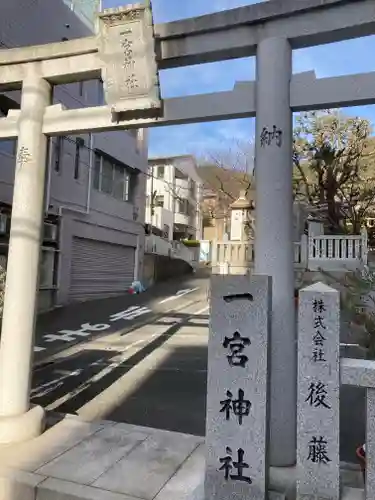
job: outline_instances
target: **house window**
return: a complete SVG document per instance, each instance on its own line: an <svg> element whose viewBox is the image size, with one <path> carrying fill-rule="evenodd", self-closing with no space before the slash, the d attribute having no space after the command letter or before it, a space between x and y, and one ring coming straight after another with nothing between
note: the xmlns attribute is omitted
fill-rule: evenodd
<svg viewBox="0 0 375 500"><path fill-rule="evenodd" d="M155 200L154 205L157 207L164 207L164 196L162 195L157 195L156 197L155 195Z"/></svg>
<svg viewBox="0 0 375 500"><path fill-rule="evenodd" d="M178 199L177 202L177 212L183 214L187 215L188 213L188 204L186 199Z"/></svg>
<svg viewBox="0 0 375 500"><path fill-rule="evenodd" d="M98 82L98 103L100 106L105 104L105 98L103 81L100 79Z"/></svg>
<svg viewBox="0 0 375 500"><path fill-rule="evenodd" d="M163 238L169 239L169 225L165 224L163 226Z"/></svg>
<svg viewBox="0 0 375 500"><path fill-rule="evenodd" d="M74 179L79 179L80 173L80 157L81 149L84 145L84 140L81 138L76 138L75 145L75 152L74 171Z"/></svg>
<svg viewBox="0 0 375 500"><path fill-rule="evenodd" d="M102 159L101 155L96 152L95 151L94 158L93 181L93 188L100 191L101 189L101 159Z"/></svg>
<svg viewBox="0 0 375 500"><path fill-rule="evenodd" d="M4 139L6 140L0 140L0 152L1 152L13 157L16 155L17 142L18 141L14 140Z"/></svg>
<svg viewBox="0 0 375 500"><path fill-rule="evenodd" d="M124 184L124 201L129 201L129 202L133 201L132 197L134 190L134 182L137 176L129 174L125 169L124 173L125 177Z"/></svg>
<svg viewBox="0 0 375 500"><path fill-rule="evenodd" d="M133 190L133 180L135 183L136 175L133 174L122 164L114 162L95 151L94 159L93 188L99 191L112 196L118 200L131 201L131 197Z"/></svg>
<svg viewBox="0 0 375 500"><path fill-rule="evenodd" d="M160 179L164 179L165 171L165 167L163 166L158 166L157 169L157 177Z"/></svg>
<svg viewBox="0 0 375 500"><path fill-rule="evenodd" d="M194 180L190 179L189 182L189 192L191 197L194 198L195 198L196 192L196 184Z"/></svg>
<svg viewBox="0 0 375 500"><path fill-rule="evenodd" d="M4 153L11 156L15 156L16 154L17 144L17 140L13 139L1 139L0 142L0 152ZM5 115L1 110L0 112L0 117L6 117L6 113Z"/></svg>
<svg viewBox="0 0 375 500"><path fill-rule="evenodd" d="M107 194L108 194L112 195L113 191L114 179L113 181L114 175L114 171L112 162L111 162L106 158L102 158L102 166L101 187L101 191Z"/></svg>
<svg viewBox="0 0 375 500"><path fill-rule="evenodd" d="M120 165L114 165L114 186L113 193L114 197L118 199L123 200L125 199L125 190L126 178L124 170L122 166Z"/></svg>
<svg viewBox="0 0 375 500"><path fill-rule="evenodd" d="M54 145L54 167L56 172L60 172L61 161L62 157L63 141L64 140L63 136L59 136L55 138Z"/></svg>

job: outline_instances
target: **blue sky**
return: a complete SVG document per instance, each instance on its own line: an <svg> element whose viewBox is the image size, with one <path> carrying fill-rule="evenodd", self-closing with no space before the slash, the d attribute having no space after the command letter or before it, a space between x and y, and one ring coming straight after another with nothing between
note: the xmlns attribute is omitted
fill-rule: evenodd
<svg viewBox="0 0 375 500"><path fill-rule="evenodd" d="M208 155L230 147L234 142L252 140L254 133L255 119L244 119L209 123L163 127L151 129L150 136L150 156L163 156L183 154L194 154L200 157ZM255 58L247 58L162 71L160 75L162 95L164 98L219 91L232 90L235 81L253 80L255 73ZM294 51L293 56L293 73L314 70L318 78L375 71L375 58L370 55L375 53L375 36ZM260 2L256 0L152 0L155 23L166 22L210 13ZM375 106L347 108L346 114L360 116L375 121ZM103 0L103 8L120 6L127 2L123 0Z"/></svg>

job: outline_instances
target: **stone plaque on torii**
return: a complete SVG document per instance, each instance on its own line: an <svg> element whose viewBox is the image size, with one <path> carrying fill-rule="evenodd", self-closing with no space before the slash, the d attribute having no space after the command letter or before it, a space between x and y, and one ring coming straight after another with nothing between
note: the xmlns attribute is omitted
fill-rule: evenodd
<svg viewBox="0 0 375 500"><path fill-rule="evenodd" d="M99 26L98 41L99 57L103 64L101 72L103 81L106 101L111 107L112 112L130 115L134 117L159 117L162 113L158 69L156 61L153 23L151 8L151 4L134 4L129 6L105 10L98 15Z"/></svg>

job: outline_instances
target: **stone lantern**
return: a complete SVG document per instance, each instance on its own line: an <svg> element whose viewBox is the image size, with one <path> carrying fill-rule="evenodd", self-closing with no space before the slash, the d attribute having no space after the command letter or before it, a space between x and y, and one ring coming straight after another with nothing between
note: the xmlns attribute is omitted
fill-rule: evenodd
<svg viewBox="0 0 375 500"><path fill-rule="evenodd" d="M239 198L230 205L231 215L231 220L230 241L243 241L254 238L254 202L250 199L245 191L241 191Z"/></svg>

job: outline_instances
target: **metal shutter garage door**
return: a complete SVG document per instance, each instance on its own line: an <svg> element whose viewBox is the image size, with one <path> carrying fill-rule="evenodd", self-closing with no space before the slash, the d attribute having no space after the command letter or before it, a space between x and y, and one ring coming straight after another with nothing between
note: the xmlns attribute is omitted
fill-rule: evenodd
<svg viewBox="0 0 375 500"><path fill-rule="evenodd" d="M101 241L74 237L72 243L71 281L69 298L72 300L81 300L99 298L124 293L130 286L134 278L135 248L131 247L113 244Z"/></svg>

